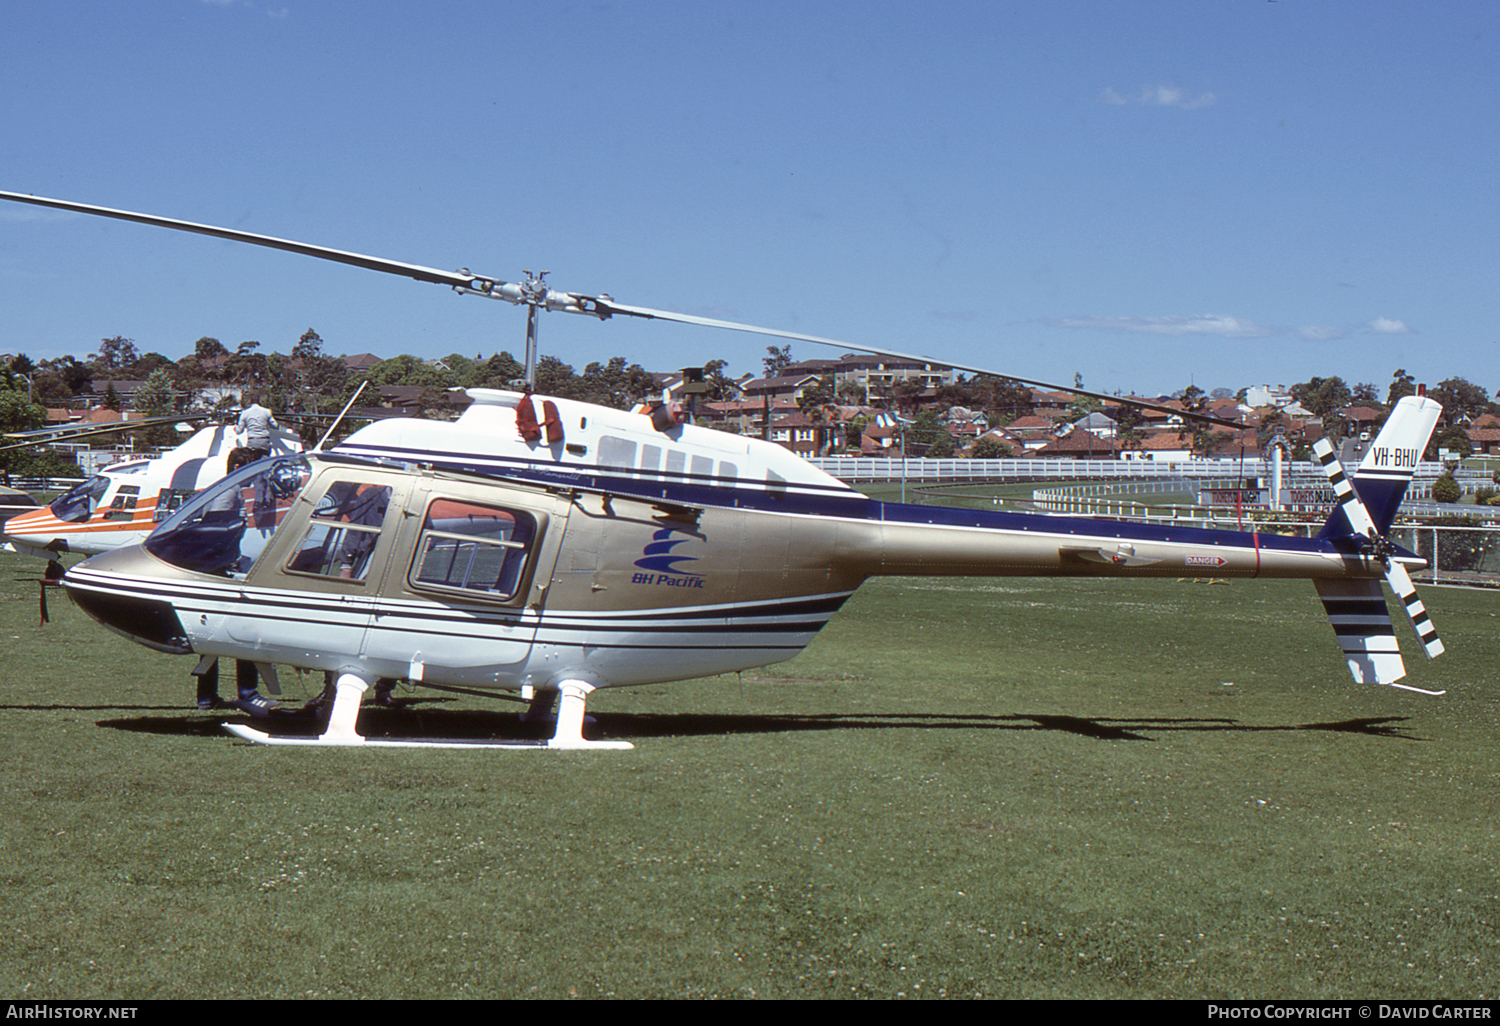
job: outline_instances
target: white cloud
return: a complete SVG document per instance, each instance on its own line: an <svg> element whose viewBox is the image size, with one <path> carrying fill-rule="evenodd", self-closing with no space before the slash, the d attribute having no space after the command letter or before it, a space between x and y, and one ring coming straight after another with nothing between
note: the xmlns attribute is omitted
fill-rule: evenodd
<svg viewBox="0 0 1500 1026"><path fill-rule="evenodd" d="M200 0L202 3L223 8L242 6L248 9L256 9L257 5L253 0ZM289 8L266 9L265 13L269 17L275 19L282 19L289 16Z"/></svg>
<svg viewBox="0 0 1500 1026"><path fill-rule="evenodd" d="M1218 97L1212 93L1204 93L1193 95L1182 89L1174 86L1157 85L1155 86L1144 86L1134 98L1118 92L1112 87L1106 87L1101 93L1100 97L1103 102L1113 105L1128 105L1134 103L1139 105L1169 107L1187 110L1203 108L1213 105Z"/></svg>
<svg viewBox="0 0 1500 1026"><path fill-rule="evenodd" d="M1347 329L1339 327L1323 326L1305 326L1295 330L1299 336L1310 341L1329 341L1341 338L1347 334Z"/></svg>
<svg viewBox="0 0 1500 1026"><path fill-rule="evenodd" d="M1342 326L1332 325L1272 326L1229 315L1204 314L1188 317L1093 316L1060 318L1047 322L1061 327L1175 336L1216 336L1226 338L1261 338L1292 336L1312 342L1327 342L1340 339L1361 328L1368 334L1411 334L1416 332L1403 321L1382 317L1358 325Z"/></svg>
<svg viewBox="0 0 1500 1026"><path fill-rule="evenodd" d="M1204 93L1193 97L1183 90L1175 87L1158 86L1143 90L1141 102L1149 105L1175 107L1183 109L1195 109L1213 105L1216 101L1216 96L1211 93Z"/></svg>
<svg viewBox="0 0 1500 1026"><path fill-rule="evenodd" d="M1124 331L1178 336L1189 335L1215 335L1231 338L1265 337L1282 333L1280 329L1269 328L1233 316L1205 314L1197 317L1092 317L1064 318L1053 322L1062 327Z"/></svg>

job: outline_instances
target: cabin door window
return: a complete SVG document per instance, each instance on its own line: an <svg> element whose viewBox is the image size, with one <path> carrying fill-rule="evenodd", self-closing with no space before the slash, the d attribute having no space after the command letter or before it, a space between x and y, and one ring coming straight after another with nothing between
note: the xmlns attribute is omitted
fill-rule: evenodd
<svg viewBox="0 0 1500 1026"><path fill-rule="evenodd" d="M513 598L521 588L526 561L537 532L534 518L525 512L460 500L437 499L428 507L409 577L412 587L455 592L502 601Z"/></svg>

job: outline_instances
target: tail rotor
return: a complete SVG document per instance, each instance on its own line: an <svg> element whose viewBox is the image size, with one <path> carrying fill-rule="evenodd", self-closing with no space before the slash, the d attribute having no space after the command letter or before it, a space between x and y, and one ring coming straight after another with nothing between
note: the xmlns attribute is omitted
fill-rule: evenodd
<svg viewBox="0 0 1500 1026"><path fill-rule="evenodd" d="M1338 505L1321 535L1328 540L1350 539L1359 557L1379 566L1387 583L1399 598L1429 660L1443 653L1444 647L1388 532L1441 408L1436 402L1415 395L1401 400L1350 481L1327 439L1316 442L1313 451L1333 487ZM1315 581L1356 681L1385 684L1426 694L1443 694L1396 683L1405 673L1378 581ZM1365 495L1372 497L1375 513L1366 504ZM1351 615L1351 606L1359 606L1358 615Z"/></svg>

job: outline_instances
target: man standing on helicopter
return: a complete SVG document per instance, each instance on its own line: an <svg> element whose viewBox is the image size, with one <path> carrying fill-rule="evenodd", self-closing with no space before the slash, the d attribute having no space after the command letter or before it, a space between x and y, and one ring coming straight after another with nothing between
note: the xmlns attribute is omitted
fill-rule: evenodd
<svg viewBox="0 0 1500 1026"><path fill-rule="evenodd" d="M279 426L272 413L258 403L259 395L253 391L247 391L242 398L246 404L237 421L236 430L242 441L241 448L246 451L239 463L247 463L269 456L271 447L271 432Z"/></svg>

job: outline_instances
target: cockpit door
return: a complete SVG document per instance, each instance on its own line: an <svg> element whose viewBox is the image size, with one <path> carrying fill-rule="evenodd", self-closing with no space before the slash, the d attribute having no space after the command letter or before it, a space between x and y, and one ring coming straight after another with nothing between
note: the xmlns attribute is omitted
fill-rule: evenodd
<svg viewBox="0 0 1500 1026"><path fill-rule="evenodd" d="M239 589L239 599L225 617L224 630L237 641L256 644L267 661L328 670L364 669L366 636L376 608L386 566L397 543L402 512L411 483L410 475L363 467L323 468L284 511L265 502L265 527L270 533ZM242 552L260 519L247 514L240 544Z"/></svg>
<svg viewBox="0 0 1500 1026"><path fill-rule="evenodd" d="M383 578L366 641L366 658L379 675L411 680L483 687L518 687L527 682L535 637L566 517L566 506L549 496L438 478L418 480L413 486Z"/></svg>

